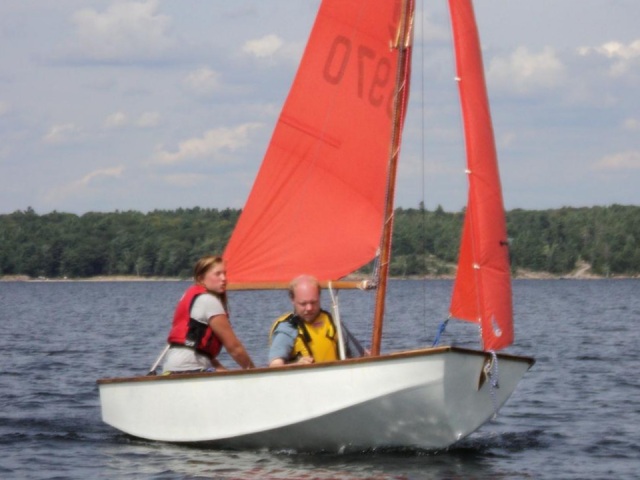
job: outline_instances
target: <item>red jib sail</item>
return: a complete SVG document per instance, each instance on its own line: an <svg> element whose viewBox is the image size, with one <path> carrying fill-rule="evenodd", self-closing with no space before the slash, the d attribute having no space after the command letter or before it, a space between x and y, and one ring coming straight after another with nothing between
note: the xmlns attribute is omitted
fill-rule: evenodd
<svg viewBox="0 0 640 480"><path fill-rule="evenodd" d="M469 190L457 273L450 310L452 317L479 323L481 327L483 346L484 350L499 350L513 343L513 322L510 271L506 224L492 125L486 89L479 38L471 0L449 0L456 57L457 73L466 141Z"/></svg>
<svg viewBox="0 0 640 480"><path fill-rule="evenodd" d="M401 0L324 0L321 5L297 73L249 197L224 254L230 283L286 281L302 273L313 274L321 280L338 279L354 271L374 258L380 242L382 228L392 129L392 110L398 52L393 46L397 39Z"/></svg>

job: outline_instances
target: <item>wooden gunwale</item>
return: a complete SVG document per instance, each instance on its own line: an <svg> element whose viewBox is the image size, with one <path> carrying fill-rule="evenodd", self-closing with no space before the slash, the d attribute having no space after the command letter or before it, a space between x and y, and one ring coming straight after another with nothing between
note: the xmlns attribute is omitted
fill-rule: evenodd
<svg viewBox="0 0 640 480"><path fill-rule="evenodd" d="M255 375L270 372L299 371L305 369L313 369L328 368L346 364L363 364L381 362L402 358L433 355L443 353L454 353L469 354L490 357L491 353L485 351L449 346L426 348L410 350L372 357L360 357L331 362L304 365L273 367L263 367L247 370L228 370L217 372L195 373L167 375L152 375L129 377L123 377L105 378L97 380L97 385L103 385L123 383L130 383L176 381L201 378L220 378L230 376ZM497 353L498 358L528 362L530 369L536 361L533 357L523 356L501 353Z"/></svg>

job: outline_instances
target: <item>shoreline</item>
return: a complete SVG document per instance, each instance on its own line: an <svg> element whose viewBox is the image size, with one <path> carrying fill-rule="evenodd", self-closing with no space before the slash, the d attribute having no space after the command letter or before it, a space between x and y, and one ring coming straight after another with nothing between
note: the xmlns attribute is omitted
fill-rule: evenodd
<svg viewBox="0 0 640 480"><path fill-rule="evenodd" d="M0 277L0 282L26 282L30 283L47 282L149 282L186 282L191 281L191 278L129 276L124 275L102 276L79 278L53 278L39 277L35 278L24 275L6 275ZM512 276L512 280L601 280L624 279L639 279L640 275L614 275L610 276L596 275L582 271L561 275L557 275L546 272L538 272L520 271ZM414 275L403 277L390 277L391 280L451 280L456 279L454 275ZM363 280L355 277L349 279L358 280Z"/></svg>
<svg viewBox="0 0 640 480"><path fill-rule="evenodd" d="M191 279L185 279L170 277L153 277L131 276L116 275L112 276L102 276L78 278L57 278L38 277L34 278L26 275L8 275L0 277L0 282L27 282L31 283L42 282L124 282L156 282L160 281L165 282L175 282L188 281Z"/></svg>

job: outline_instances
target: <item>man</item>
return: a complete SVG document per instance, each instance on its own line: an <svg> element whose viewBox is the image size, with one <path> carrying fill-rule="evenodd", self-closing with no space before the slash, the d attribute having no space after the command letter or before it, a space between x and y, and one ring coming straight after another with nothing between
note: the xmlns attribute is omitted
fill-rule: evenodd
<svg viewBox="0 0 640 480"><path fill-rule="evenodd" d="M289 295L294 311L278 318L273 324L270 335L269 366L279 366L287 364L306 364L332 361L338 359L338 337L336 327L330 314L322 309L320 304L321 288L319 282L313 276L303 275L294 279L289 286Z"/></svg>

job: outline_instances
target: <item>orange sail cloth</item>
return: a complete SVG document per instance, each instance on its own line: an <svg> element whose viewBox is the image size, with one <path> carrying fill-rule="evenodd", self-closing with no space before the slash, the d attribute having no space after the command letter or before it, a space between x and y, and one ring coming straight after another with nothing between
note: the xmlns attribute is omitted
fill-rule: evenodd
<svg viewBox="0 0 640 480"><path fill-rule="evenodd" d="M401 0L324 0L321 5L297 73L252 190L224 254L230 283L286 281L302 273L313 274L321 280L339 279L372 260L379 246L382 227L392 124L392 110L398 50L392 47L398 34Z"/></svg>
<svg viewBox="0 0 640 480"><path fill-rule="evenodd" d="M513 343L513 320L509 257L505 216L491 119L485 83L479 38L472 4L470 0L449 0L456 56L457 70L467 153L469 191L457 273L450 310L452 317L479 323L481 327L483 346L484 350L499 350Z"/></svg>

